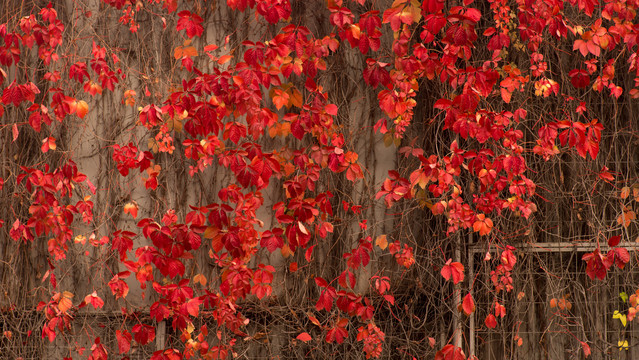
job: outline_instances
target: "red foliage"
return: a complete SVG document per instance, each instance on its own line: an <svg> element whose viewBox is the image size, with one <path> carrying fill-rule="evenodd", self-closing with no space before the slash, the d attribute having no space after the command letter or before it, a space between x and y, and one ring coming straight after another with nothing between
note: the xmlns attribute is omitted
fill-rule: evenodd
<svg viewBox="0 0 639 360"><path fill-rule="evenodd" d="M155 297L148 313L155 321L170 320L184 347L155 352L152 359L207 358L227 358L247 323L238 306L249 296L261 301L272 296L279 268L259 262L260 248L287 258L304 252L285 268L297 273L313 260L313 252L342 222L334 213L333 194L323 181L334 173L353 183L369 177L343 128L349 109L324 91L322 75L332 55L348 46L362 56L362 81L378 93L376 107L383 116L371 130L380 131L387 145L400 144L414 119L420 86L435 84L444 91L433 101L434 116L455 139L438 154L428 154L413 142L399 151L414 160L414 168L390 170L375 194L389 209L404 201L413 201L446 219L448 235L467 228L490 241L501 237L500 220L504 212L527 219L536 211L537 186L530 177L528 159L536 155L548 161L567 147L584 159L596 159L605 126L588 116L585 104L567 106L564 114L542 119L525 135L526 97L560 97L572 104L539 49L544 40L568 41L582 63L566 75L573 86L621 97L624 89L614 83L618 57L605 56L617 48L631 50L638 44L636 27L626 18L635 11L587 0L551 5L541 2L513 9L504 1L493 1L485 14L469 0L454 4L438 0L395 0L387 9L376 3L327 1L326 14L335 31L319 38L304 26L291 22L292 6L290 0L227 0L228 11L254 10L257 20L277 25L260 42L242 41L232 45L229 34L223 44L196 44L191 38L206 38L204 13L197 2L105 0L101 2L121 13L119 22L138 32L136 13L143 10L152 18L161 12L164 28L168 17L177 23L171 34L189 38L171 53L181 64L184 78L174 84L169 95L123 89L126 76L118 56L120 47L94 40L90 49L81 54L59 54L65 28L52 4L14 22L0 25L0 64L12 72L0 69L3 84L0 117L9 109L27 113L23 121L6 119L15 143L25 125L40 134L42 156L54 161L16 167L14 195L26 203L28 210L12 212L10 238L25 242L47 239L51 300L37 307L47 317L41 334L52 342L58 333L70 330L73 293L59 292L54 270L74 242L85 246L87 236L77 234L76 217L88 227L95 225L93 194L106 194L113 189L97 189L70 158L73 152L53 136L53 129L72 115L75 122L91 116L89 102L109 91L128 107L140 102L134 130L148 140L149 152L141 149L136 135L121 143L107 143L118 174L129 179L143 174L144 192L166 191L163 181L166 160L188 163L190 177L197 177L214 167L228 171L229 181L216 193L201 197L185 215L158 202L152 213L127 198L117 205L131 220L144 213L136 229L114 228L105 236L90 235L90 245L99 248L109 243L119 267L109 275L110 300L125 303L135 280ZM381 356L385 334L374 322L379 303L392 309L395 304L390 277L383 273L357 279L374 258L389 251L403 272L416 262L414 247L379 236L375 248L365 220L360 222L361 238L342 255L342 264L331 279L313 275L317 288L316 311L326 312L327 326L310 316L311 322L325 331L324 341L341 344L349 337L349 323L355 326L367 358ZM611 237L606 255L598 249L583 256L590 279L603 279L614 264L621 270L631 260L628 250L619 247L620 237ZM490 277L496 295L514 290L512 275L517 261L514 248L505 244ZM133 339L142 346L154 341L156 328L139 322L130 329L116 330L119 353L128 353ZM193 329L193 320L206 311L221 329L214 347L204 341L208 328ZM188 266L197 265L204 247L219 276L208 283L201 273L196 281ZM464 266L446 257L439 274L459 287L464 280ZM50 69L38 79L37 70L18 75L24 54L35 54ZM435 356L436 360L465 360L463 350L448 343ZM507 310L495 300L495 311L484 319L486 327L494 329ZM283 194L270 209L265 209L265 190L280 187ZM102 308L105 301L94 292L75 305ZM107 359L106 348L95 338L89 359ZM508 52L530 53L524 69L509 61ZM472 293L467 293L459 307L468 316L476 311ZM627 228L636 215L625 204L618 223ZM344 203L344 213L361 217L363 205ZM617 179L605 165L597 175L610 186ZM631 53L627 60L630 71L639 72L637 53ZM369 294L356 293L357 286L370 282L376 291ZM284 138L281 148L261 141L267 136ZM257 216L264 210L274 213L269 226ZM474 52L484 43L489 57L482 58ZM198 68L205 53L211 61L206 70ZM481 20L491 24L481 35L476 32ZM382 49L382 32L388 33L389 49ZM568 20L564 6L581 15ZM304 331L296 339L305 342L314 339ZM580 23L597 9L601 17ZM591 349L581 341L586 356Z"/></svg>

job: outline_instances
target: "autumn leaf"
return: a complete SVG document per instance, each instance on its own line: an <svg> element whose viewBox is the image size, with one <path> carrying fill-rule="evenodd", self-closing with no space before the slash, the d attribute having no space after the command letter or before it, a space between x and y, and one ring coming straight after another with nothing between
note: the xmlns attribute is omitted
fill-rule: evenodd
<svg viewBox="0 0 639 360"><path fill-rule="evenodd" d="M52 137L48 137L44 139L43 138L42 143L41 150L43 153L47 153L50 150L56 150L56 139Z"/></svg>
<svg viewBox="0 0 639 360"><path fill-rule="evenodd" d="M104 305L104 301L98 296L96 291L94 291L94 292L86 296L85 297L83 301L78 307L82 307L88 304L92 305L95 309L98 309L103 307Z"/></svg>
<svg viewBox="0 0 639 360"><path fill-rule="evenodd" d="M72 304L72 300L71 300L74 296L73 294L67 291L65 291L60 295L61 294L56 294L59 299L58 300L58 308L62 313L66 313L73 306Z"/></svg>
<svg viewBox="0 0 639 360"><path fill-rule="evenodd" d="M446 280L450 280L452 278L453 283L456 284L464 280L464 267L461 263L457 262L452 262L452 259L449 259L446 263L441 270L441 274Z"/></svg>
<svg viewBox="0 0 639 360"><path fill-rule="evenodd" d="M89 108L88 109L88 104L83 100L81 100L77 102L76 109L76 113L80 118L84 118L88 112Z"/></svg>
<svg viewBox="0 0 639 360"><path fill-rule="evenodd" d="M202 274L198 274L193 277L193 282L201 284L202 286L206 286L207 282L207 281L206 277Z"/></svg>
<svg viewBox="0 0 639 360"><path fill-rule="evenodd" d="M194 57L198 55L198 53L195 47L193 46L179 46L174 49L174 58L177 60Z"/></svg>
<svg viewBox="0 0 639 360"><path fill-rule="evenodd" d="M584 357L588 357L591 355L591 351L590 347L586 342L580 341L581 346L584 353Z"/></svg>
<svg viewBox="0 0 639 360"><path fill-rule="evenodd" d="M621 237L618 235L614 236L613 236L608 239L608 245L611 247L615 247L620 243Z"/></svg>
<svg viewBox="0 0 639 360"><path fill-rule="evenodd" d="M625 206L623 206L622 214L617 218L617 223L624 226L626 228L629 226L632 221L636 219L636 214L632 209Z"/></svg>
<svg viewBox="0 0 639 360"><path fill-rule="evenodd" d="M376 238L375 243L380 249L385 250L388 245L387 237L384 233L384 235L380 235Z"/></svg>
<svg viewBox="0 0 639 360"><path fill-rule="evenodd" d="M130 332L127 330L116 330L115 335L116 335L116 339L118 346L118 350L120 354L127 353L129 352L131 345L132 336Z"/></svg>
<svg viewBox="0 0 639 360"><path fill-rule="evenodd" d="M489 314L486 318L485 320L485 324L488 328L493 329L497 326L497 322L495 317L493 314Z"/></svg>
<svg viewBox="0 0 639 360"><path fill-rule="evenodd" d="M464 298L462 304L462 308L464 313L468 316L475 311L475 304L472 296L469 292Z"/></svg>
<svg viewBox="0 0 639 360"><path fill-rule="evenodd" d="M135 341L141 345L145 345L151 343L155 338L155 327L149 325L143 324L138 324L132 327L132 331Z"/></svg>
<svg viewBox="0 0 639 360"><path fill-rule="evenodd" d="M599 176L602 180L610 182L614 181L614 176L610 173L608 168L605 165L601 170L599 174Z"/></svg>
<svg viewBox="0 0 639 360"><path fill-rule="evenodd" d="M482 236L486 235L490 233L493 226L493 223L491 219L486 217L484 214L478 214L477 216L477 220L474 222L473 227L474 231L477 232Z"/></svg>
<svg viewBox="0 0 639 360"><path fill-rule="evenodd" d="M188 37L192 38L195 36L202 36L204 29L202 25L203 19L199 15L191 13L190 11L185 10L178 13L179 19L176 28L178 30L185 30Z"/></svg>
<svg viewBox="0 0 639 360"><path fill-rule="evenodd" d="M138 212L138 206L136 202L132 201L124 205L124 213L126 214L130 214L133 218L137 218Z"/></svg>
<svg viewBox="0 0 639 360"><path fill-rule="evenodd" d="M304 342L308 342L308 341L312 340L312 338L308 333L304 332L302 333L300 333L296 338L296 339Z"/></svg>

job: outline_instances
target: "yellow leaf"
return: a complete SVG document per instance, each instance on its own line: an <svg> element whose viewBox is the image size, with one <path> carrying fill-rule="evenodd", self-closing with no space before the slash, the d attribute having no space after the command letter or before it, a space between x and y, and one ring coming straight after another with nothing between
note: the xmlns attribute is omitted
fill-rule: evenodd
<svg viewBox="0 0 639 360"><path fill-rule="evenodd" d="M628 350L629 346L628 341L626 340L621 340L617 342L619 343L618 344L619 350Z"/></svg>
<svg viewBox="0 0 639 360"><path fill-rule="evenodd" d="M74 240L75 243L81 243L83 246L86 242L86 236L82 235L79 235L75 237Z"/></svg>

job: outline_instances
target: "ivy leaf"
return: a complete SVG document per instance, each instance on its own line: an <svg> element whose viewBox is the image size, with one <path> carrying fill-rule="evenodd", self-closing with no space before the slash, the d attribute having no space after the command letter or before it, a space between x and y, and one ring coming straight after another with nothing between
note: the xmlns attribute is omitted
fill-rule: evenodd
<svg viewBox="0 0 639 360"><path fill-rule="evenodd" d="M56 150L56 139L52 137L48 137L42 140L42 142L41 151L44 153L48 152L50 150Z"/></svg>
<svg viewBox="0 0 639 360"><path fill-rule="evenodd" d="M456 284L464 280L464 267L461 263L457 262L452 263L452 259L449 259L446 263L441 270L441 274L446 280L450 280L452 278L453 283Z"/></svg>
<svg viewBox="0 0 639 360"><path fill-rule="evenodd" d="M477 220L474 222L473 227L474 231L479 233L481 236L486 235L490 233L493 226L493 222L490 218L486 218L484 214L478 214L477 216Z"/></svg>
<svg viewBox="0 0 639 360"><path fill-rule="evenodd" d="M475 304L472 296L469 292L464 298L462 304L462 308L464 313L468 316L475 311Z"/></svg>
<svg viewBox="0 0 639 360"><path fill-rule="evenodd" d="M132 329L134 336L135 341L142 345L147 345L155 339L155 328L151 326L143 324L136 324Z"/></svg>
<svg viewBox="0 0 639 360"><path fill-rule="evenodd" d="M116 338L118 346L118 350L120 354L127 353L129 352L131 344L132 336L128 330L116 330Z"/></svg>
<svg viewBox="0 0 639 360"><path fill-rule="evenodd" d="M104 305L104 301L98 296L96 291L93 292L93 293L86 296L83 301L78 307L82 307L88 304L91 304L95 309L102 308Z"/></svg>
<svg viewBox="0 0 639 360"><path fill-rule="evenodd" d="M497 322L495 317L493 314L489 314L486 318L485 320L485 324L488 328L493 329L497 326Z"/></svg>
<svg viewBox="0 0 639 360"><path fill-rule="evenodd" d="M627 324L627 317L625 314L621 314L618 310L615 310L612 317L614 319L619 319L621 323L625 328Z"/></svg>
<svg viewBox="0 0 639 360"><path fill-rule="evenodd" d="M376 238L375 243L380 249L384 250L388 246L387 235L380 235Z"/></svg>
<svg viewBox="0 0 639 360"><path fill-rule="evenodd" d="M608 241L608 245L611 247L616 247L620 242L621 237L618 235L610 237Z"/></svg>
<svg viewBox="0 0 639 360"><path fill-rule="evenodd" d="M204 29L202 25L203 19L199 16L190 12L190 11L185 10L178 13L179 18L176 29L178 30L185 30L188 37L192 38L195 36L201 36Z"/></svg>
<svg viewBox="0 0 639 360"><path fill-rule="evenodd" d="M124 205L124 210L123 210L125 214L130 214L133 218L137 218L138 212L138 207L137 203L133 202L130 202Z"/></svg>
<svg viewBox="0 0 639 360"><path fill-rule="evenodd" d="M581 346L584 353L584 357L589 357L591 354L591 350L589 346L586 342L580 341Z"/></svg>

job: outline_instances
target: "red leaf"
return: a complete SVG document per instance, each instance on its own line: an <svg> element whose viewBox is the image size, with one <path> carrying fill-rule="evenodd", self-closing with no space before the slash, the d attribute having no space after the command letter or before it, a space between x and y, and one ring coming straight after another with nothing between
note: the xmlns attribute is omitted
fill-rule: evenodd
<svg viewBox="0 0 639 360"><path fill-rule="evenodd" d="M589 357L591 354L591 350L589 346L586 342L580 341L580 343L584 352L584 356L587 357Z"/></svg>
<svg viewBox="0 0 639 360"><path fill-rule="evenodd" d="M96 294L98 293L94 291L93 293L86 296L83 301L84 304L91 304L95 309L102 308L104 305L104 301Z"/></svg>
<svg viewBox="0 0 639 360"><path fill-rule="evenodd" d="M587 267L586 272L589 277L593 280L596 278L603 280L606 276L607 271L613 263L614 259L604 258L601 254L599 248L590 253L585 254L582 256L582 260L587 261Z"/></svg>
<svg viewBox="0 0 639 360"><path fill-rule="evenodd" d="M116 338L118 345L118 350L120 354L129 352L131 344L132 336L127 330L116 330Z"/></svg>
<svg viewBox="0 0 639 360"><path fill-rule="evenodd" d="M297 339L306 342L312 340L312 338L308 333L304 332L300 334L295 338Z"/></svg>
<svg viewBox="0 0 639 360"><path fill-rule="evenodd" d="M606 259L612 264L612 263L616 264L619 269L623 269L630 259L630 255L628 251L624 248L615 248L607 253Z"/></svg>
<svg viewBox="0 0 639 360"><path fill-rule="evenodd" d="M464 298L462 304L462 308L465 314L469 315L475 311L475 304L472 296L469 292Z"/></svg>
<svg viewBox="0 0 639 360"><path fill-rule="evenodd" d="M493 314L489 314L486 318L485 320L485 324L488 328L493 329L497 326L497 322L495 317Z"/></svg>
<svg viewBox="0 0 639 360"><path fill-rule="evenodd" d="M199 16L190 12L185 10L178 13L179 18L176 29L178 30L186 30L186 33L189 38L196 36L201 36L204 29L202 25L203 19Z"/></svg>
<svg viewBox="0 0 639 360"><path fill-rule="evenodd" d="M48 138L43 139L41 149L44 154L50 150L56 150L56 147L55 138L51 137L46 137Z"/></svg>
<svg viewBox="0 0 639 360"><path fill-rule="evenodd" d="M602 180L607 181L614 181L614 176L607 170L609 170L605 165L601 170L599 174L599 176ZM591 155L593 158L593 160L596 156L596 152L595 152L593 157L592 153Z"/></svg>
<svg viewBox="0 0 639 360"><path fill-rule="evenodd" d="M337 115L338 109L336 105L332 104L327 104L329 105L326 105L325 109L327 113L334 116L335 115Z"/></svg>
<svg viewBox="0 0 639 360"><path fill-rule="evenodd" d="M457 262L452 263L452 259L449 259L446 263L441 270L441 274L446 280L450 280L452 278L453 283L456 284L464 280L464 267L461 263Z"/></svg>
<svg viewBox="0 0 639 360"><path fill-rule="evenodd" d="M462 349L451 344L449 344L444 346L441 350L437 352L435 356L435 360L466 360L465 354Z"/></svg>
<svg viewBox="0 0 639 360"><path fill-rule="evenodd" d="M610 237L608 241L608 245L611 247L615 247L616 246L620 243L621 237L618 235Z"/></svg>
<svg viewBox="0 0 639 360"><path fill-rule="evenodd" d="M155 338L155 328L151 326L142 324L136 324L132 329L134 336L135 341L142 345L150 344Z"/></svg>

